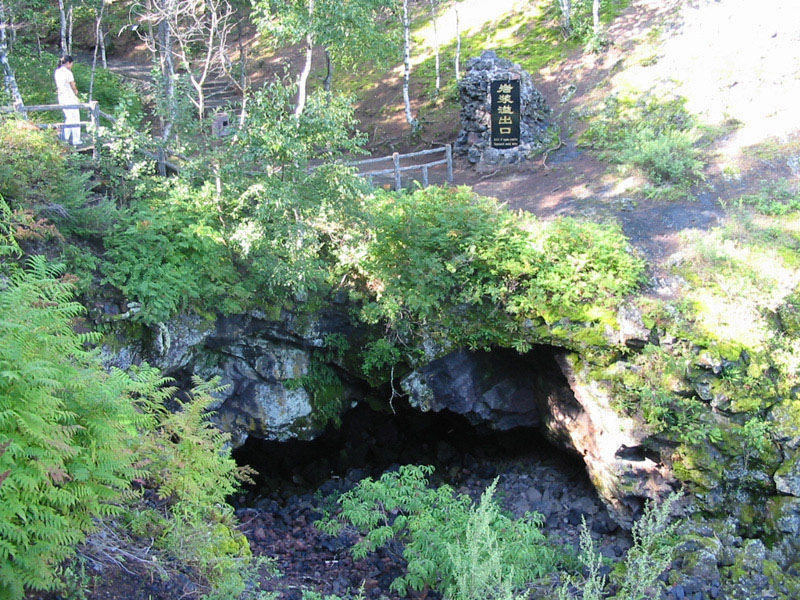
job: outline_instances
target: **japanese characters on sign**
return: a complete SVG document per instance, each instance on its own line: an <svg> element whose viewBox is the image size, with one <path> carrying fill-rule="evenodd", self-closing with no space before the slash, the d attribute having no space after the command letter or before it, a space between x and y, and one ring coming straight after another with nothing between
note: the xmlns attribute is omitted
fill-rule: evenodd
<svg viewBox="0 0 800 600"><path fill-rule="evenodd" d="M517 78L508 80L496 80L490 82L491 120L491 146L498 149L511 148L520 145L520 82Z"/></svg>

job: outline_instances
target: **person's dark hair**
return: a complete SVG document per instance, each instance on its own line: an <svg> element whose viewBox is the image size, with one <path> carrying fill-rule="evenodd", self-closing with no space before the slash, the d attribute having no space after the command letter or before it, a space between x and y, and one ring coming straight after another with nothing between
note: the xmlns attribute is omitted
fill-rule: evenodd
<svg viewBox="0 0 800 600"><path fill-rule="evenodd" d="M65 64L74 62L72 56L70 55L63 55L59 60L58 65L59 67L65 65Z"/></svg>

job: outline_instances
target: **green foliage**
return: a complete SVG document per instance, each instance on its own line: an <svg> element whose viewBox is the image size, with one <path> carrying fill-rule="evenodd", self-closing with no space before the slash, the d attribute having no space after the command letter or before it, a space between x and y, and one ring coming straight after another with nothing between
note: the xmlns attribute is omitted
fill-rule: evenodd
<svg viewBox="0 0 800 600"><path fill-rule="evenodd" d="M644 263L629 252L625 238L616 226L589 224L565 218L544 224L531 216L510 212L492 199L479 197L465 188L430 188L407 194L376 193L372 230L374 235L363 263L368 287L377 293L364 306L363 317L368 323L386 318L402 337L421 330L436 340L475 347L497 344L522 348L548 330L535 328L543 323L552 324L564 318L591 321L602 317L598 307L612 307L638 286Z"/></svg>
<svg viewBox="0 0 800 600"><path fill-rule="evenodd" d="M0 449L0 594L4 598L21 598L26 590L71 589L78 585L80 563L65 568L60 566L101 520L117 515L132 519L139 533L149 530L172 559L189 565L201 578L209 598L236 598L248 588L255 568L246 539L236 531L232 511L224 502L243 476L226 450L229 437L218 432L209 424L207 411L215 384L197 381L187 400L176 400L177 412L166 411L163 404L176 393L156 371L145 366L129 375L119 370L105 371L97 353L86 348L98 338L92 333L76 333L74 326L84 309L72 300L72 285L40 256L34 256L27 269L5 264L5 284L0 290ZM167 513L144 520L139 503L126 504L132 478L144 479L169 501ZM4 230L0 256L18 253ZM9 214L7 205L0 202L0 213Z"/></svg>
<svg viewBox="0 0 800 600"><path fill-rule="evenodd" d="M650 129L644 129L626 138L619 156L620 161L642 169L656 186L672 184L684 185L702 178L703 163L697 158L698 152L694 147L692 136L684 131L664 131L659 134Z"/></svg>
<svg viewBox="0 0 800 600"><path fill-rule="evenodd" d="M583 145L602 150L601 157L620 163L641 169L654 186L650 191L657 195L670 189L685 191L691 184L703 178L703 163L700 158L700 151L696 146L697 136L694 120L685 107L686 98L661 99L648 94L631 94L622 96L612 96L606 100L603 109L595 115L580 140Z"/></svg>
<svg viewBox="0 0 800 600"><path fill-rule="evenodd" d="M204 591L204 598L224 600L241 597L252 588L252 580L265 563L252 557L247 539L237 530L233 510L227 503L228 496L237 490L241 481L249 481L250 469L237 467L228 450L230 435L221 433L211 423L208 408L215 399L211 394L219 390L215 381L205 382L195 378L186 399L176 399L176 388L160 386L156 394L138 398L142 413L139 433L133 444L141 479L168 502L162 513L139 503L133 505L125 516L126 528L145 538L151 538L154 546L164 552L167 558L191 569L199 579L197 583ZM164 407L168 398L174 405L170 411Z"/></svg>
<svg viewBox="0 0 800 600"><path fill-rule="evenodd" d="M332 421L337 426L341 424L341 416L346 398L341 380L334 369L329 365L322 362L316 358L312 358L306 374L300 377L286 381L287 390L303 388L310 396L314 420L321 425Z"/></svg>
<svg viewBox="0 0 800 600"><path fill-rule="evenodd" d="M4 120L0 119L0 147L4 148L0 156L0 194L15 208L40 208L45 204L59 204L65 207L73 207L86 199L86 184L87 176L79 173L68 162L66 152L57 142L53 133L39 130L21 119L9 118Z"/></svg>
<svg viewBox="0 0 800 600"><path fill-rule="evenodd" d="M166 320L179 311L193 306L230 312L240 310L247 293L232 259L228 243L220 229L216 212L217 204L211 185L196 190L179 181L164 183L160 189L153 190L147 202L141 201L126 212L104 239L106 249L101 267L105 283L109 283L121 290L125 297L141 304L141 310L133 319L149 324Z"/></svg>
<svg viewBox="0 0 800 600"><path fill-rule="evenodd" d="M229 237L239 252L251 265L253 281L259 293L281 306L305 300L312 307L314 300L327 295L342 279L344 266L355 262L357 249L364 232L364 198L367 183L354 175L351 168L332 162L346 153L358 153L364 137L356 132L351 103L345 99L318 92L309 96L304 113L298 119L289 111L293 91L276 84L258 91L249 106L250 115L247 130L238 133L230 146L222 167L227 199L219 209L229 220ZM310 168L311 159L322 159L323 164ZM251 168L260 164L260 172L254 175Z"/></svg>
<svg viewBox="0 0 800 600"><path fill-rule="evenodd" d="M507 524L498 505L493 499L497 483L497 479L484 491L479 504L469 515L463 537L448 546L448 553L452 562L454 581L452 590L448 596L454 600L512 600L525 597L519 590L528 581L517 576L516 571L519 566L517 552L531 541L526 539L510 540L498 530ZM541 525L541 518L532 522ZM510 542L513 547L505 547Z"/></svg>
<svg viewBox="0 0 800 600"><path fill-rule="evenodd" d="M7 283L0 291L0 443L8 446L0 461L0 472L11 471L0 489L0 596L20 599L25 588L52 589L56 582L56 567L92 527L95 518L115 512L111 502L118 499L134 473L127 429L136 419L133 403L123 401L131 386L130 378L121 372L106 373L94 354L84 348L95 336L75 333L73 322L84 310L71 299L71 284L57 278L60 270L47 264L43 256L32 257L27 270L12 269Z"/></svg>
<svg viewBox="0 0 800 600"><path fill-rule="evenodd" d="M353 548L353 555L358 559L380 547L403 545L403 557L408 563L407 572L392 583L392 590L404 595L410 590L420 591L427 586L441 591L444 596L462 600L478 597L473 594L487 593L486 598L507 598L499 594L519 589L526 583L553 570L557 563L556 553L549 547L539 528L542 516L530 513L520 520L514 520L501 513L493 498L495 484L488 488L477 508L466 495L458 495L447 485L429 489L426 477L432 473L433 467L405 465L395 472L385 473L379 480L364 479L352 490L339 497L341 512L338 518L320 524L321 529L332 533L338 531L344 521L361 533L362 537ZM483 561L479 571L470 576L458 570L475 561ZM471 585L480 585L479 589L470 590Z"/></svg>
<svg viewBox="0 0 800 600"><path fill-rule="evenodd" d="M785 180L762 182L762 188L758 193L742 196L739 200L739 204L752 206L759 212L768 215L776 216L785 215L800 210L800 190L796 185L792 186Z"/></svg>
<svg viewBox="0 0 800 600"><path fill-rule="evenodd" d="M643 514L633 527L632 531L633 545L627 554L622 565L622 574L617 583L617 592L611 597L617 600L643 600L654 597L655 589L661 585L657 578L670 566L678 541L676 533L679 523L671 520L672 510L679 498L679 494L671 494L659 505L653 502L648 503ZM584 520L582 527L579 558L586 572L585 578L580 582L575 578L570 578L559 590L558 600L600 600L608 596L606 577L599 574L603 559L596 549ZM571 591L577 586L577 596Z"/></svg>
<svg viewBox="0 0 800 600"><path fill-rule="evenodd" d="M230 438L229 434L223 434L210 423L208 408L216 400L211 394L219 391L215 381L207 382L195 378L187 400L173 399L175 407L167 411L162 402L177 391L173 388L163 388L158 398L143 399L144 411L150 420L143 435L138 436L136 451L147 463L145 468L150 481L158 490L159 495L179 503L201 507L213 507L223 504L228 496L236 490L242 473L225 449Z"/></svg>
<svg viewBox="0 0 800 600"><path fill-rule="evenodd" d="M29 45L18 45L9 57L10 63L15 73L22 97L27 105L57 104L54 72L58 63L58 56L45 52L39 56ZM142 104L138 93L130 86L124 83L118 75L98 66L95 73L93 92L93 99L98 101L102 110L113 114L120 103L126 103L138 120L142 115ZM73 74L82 100L88 101L88 95L91 72L91 63L87 64L79 61L74 63ZM37 113L36 118L46 122L60 122L64 120L61 111ZM87 119L84 111L83 118Z"/></svg>
<svg viewBox="0 0 800 600"><path fill-rule="evenodd" d="M314 45L328 49L336 69L352 71L364 63L381 63L400 54L400 40L397 20L392 18L393 1L384 0L315 0L313 13L309 11L309 3L305 0L280 1L270 0L260 0L254 3L256 20L262 33L276 46L304 42L307 35L312 37Z"/></svg>

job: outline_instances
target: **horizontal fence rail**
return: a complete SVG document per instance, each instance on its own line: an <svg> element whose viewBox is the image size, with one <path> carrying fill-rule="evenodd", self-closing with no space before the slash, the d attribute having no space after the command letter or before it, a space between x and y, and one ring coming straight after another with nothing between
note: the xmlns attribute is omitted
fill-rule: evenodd
<svg viewBox="0 0 800 600"><path fill-rule="evenodd" d="M92 135L92 153L94 158L98 158L102 144L99 134L101 117L112 124L117 122L116 118L100 109L97 100L87 103L34 105L26 106L0 107L0 113L20 113L27 119L28 113L67 110L75 109L89 111L90 121L81 121L70 125L85 127L92 126L88 130ZM156 161L159 173L165 176L167 167L177 173L180 169L179 165L169 160L170 157L175 157L181 160L187 160L184 156L177 154L162 146L146 135L138 132L134 132L137 138L155 147L154 152L140 147L135 147L135 151L151 159ZM34 123L35 126L41 129L62 129L67 124L61 123Z"/></svg>
<svg viewBox="0 0 800 600"><path fill-rule="evenodd" d="M452 147L449 143L442 147L404 154L394 153L388 156L366 159L349 163L350 166L359 167L367 165L376 165L385 162L393 164L390 168L358 173L372 182L372 177L384 175L394 175L395 190L402 189L402 173L420 170L423 188L429 186L429 169L446 164L446 181L451 184L454 182ZM65 104L56 104L4 107L0 106L0 113L18 113L27 118L28 113L68 110L72 109L85 110L89 112L89 121L81 121L71 125L87 127L93 141L92 151L93 157L98 158L102 144L100 137L100 120L104 119L114 125L118 119L100 109L97 100L87 103ZM168 159L173 157L186 162L186 157L172 151L143 133L133 132L137 138L154 149L150 150L136 146L134 151L156 161L160 175L167 175L167 168L176 173L180 171L180 165ZM402 165L401 161L435 154L444 154L444 158L423 163ZM41 129L61 129L66 125L62 123L50 123L44 124L34 123Z"/></svg>
<svg viewBox="0 0 800 600"><path fill-rule="evenodd" d="M373 165L383 162L391 161L393 166L389 168L375 171L368 171L359 174L371 181L374 176L394 174L395 190L402 190L402 182L401 173L417 170L421 171L423 188L429 185L429 168L441 165L447 165L446 181L453 184L453 170L452 147L449 143L442 147L404 154L394 153L388 156L367 159L350 163L351 166L359 167L365 165ZM444 153L445 158L429 162L401 166L401 160L440 153Z"/></svg>
<svg viewBox="0 0 800 600"><path fill-rule="evenodd" d="M34 124L39 128L44 129L53 128L61 130L63 127L76 126L83 128L86 126L92 126L86 130L92 135L92 154L95 159L99 157L100 149L100 143L98 135L100 123L100 111L98 101L93 101L86 103L64 104L30 105L32 106L19 105L11 107L0 107L0 113L21 113L27 120L28 113L78 109L89 111L89 122L82 121L68 124L63 123L57 124Z"/></svg>

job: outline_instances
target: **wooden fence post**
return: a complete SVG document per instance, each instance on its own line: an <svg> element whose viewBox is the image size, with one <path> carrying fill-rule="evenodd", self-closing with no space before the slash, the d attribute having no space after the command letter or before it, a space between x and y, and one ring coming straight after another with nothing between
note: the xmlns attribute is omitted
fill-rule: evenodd
<svg viewBox="0 0 800 600"><path fill-rule="evenodd" d="M400 191L402 188L402 184L400 170L400 160L399 153L393 152L392 158L394 166L395 186L396 191Z"/></svg>
<svg viewBox="0 0 800 600"><path fill-rule="evenodd" d="M99 104L96 100L91 102L90 109L90 123L93 129L92 133L93 147L92 155L95 160L99 159L100 153L100 142L99 137L100 117Z"/></svg>
<svg viewBox="0 0 800 600"><path fill-rule="evenodd" d="M451 184L454 182L453 170L452 147L449 143L445 146L445 150L447 165L447 182Z"/></svg>
<svg viewBox="0 0 800 600"><path fill-rule="evenodd" d="M166 177L166 156L165 151L163 147L159 146L157 150L157 167L159 175Z"/></svg>
<svg viewBox="0 0 800 600"><path fill-rule="evenodd" d="M421 168L422 172L422 178L423 188L428 187L429 183L428 170L428 166L424 164Z"/></svg>

